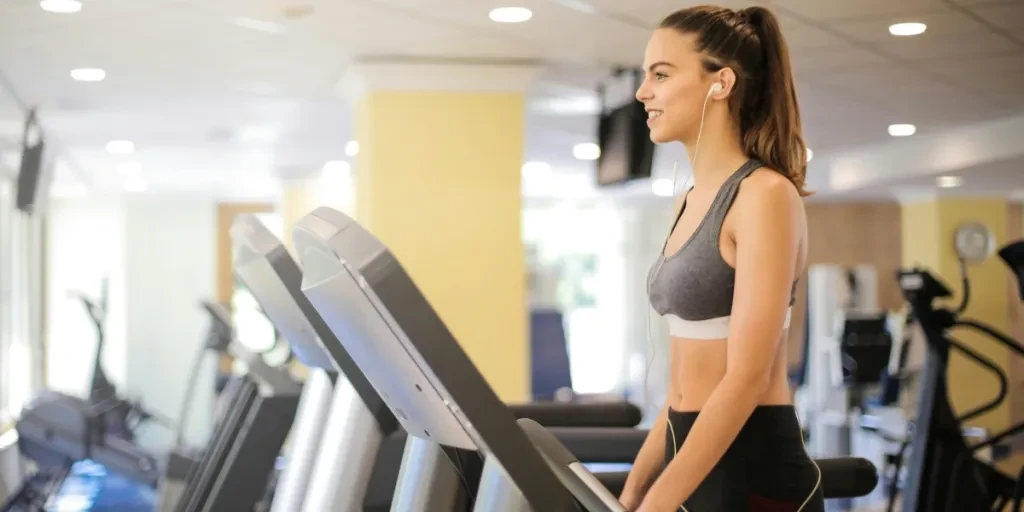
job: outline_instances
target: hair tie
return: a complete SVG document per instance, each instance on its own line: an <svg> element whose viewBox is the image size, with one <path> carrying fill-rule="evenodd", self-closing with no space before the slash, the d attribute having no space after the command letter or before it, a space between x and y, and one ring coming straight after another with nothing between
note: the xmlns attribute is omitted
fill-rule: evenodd
<svg viewBox="0 0 1024 512"><path fill-rule="evenodd" d="M746 24L750 22L750 19L747 12L746 8L735 11L735 15L738 21L738 24Z"/></svg>

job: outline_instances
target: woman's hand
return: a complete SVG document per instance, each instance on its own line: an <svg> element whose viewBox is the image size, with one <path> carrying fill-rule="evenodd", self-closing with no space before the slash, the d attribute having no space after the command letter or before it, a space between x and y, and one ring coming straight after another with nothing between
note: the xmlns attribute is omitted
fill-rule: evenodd
<svg viewBox="0 0 1024 512"><path fill-rule="evenodd" d="M623 505L626 510L630 512L634 512L638 510L642 501L642 496L635 492L624 490L622 494L619 498L619 502Z"/></svg>
<svg viewBox="0 0 1024 512"><path fill-rule="evenodd" d="M627 509L633 512L674 512L682 509L680 506L675 504L670 503L663 500L658 500L656 496L647 496L638 507Z"/></svg>

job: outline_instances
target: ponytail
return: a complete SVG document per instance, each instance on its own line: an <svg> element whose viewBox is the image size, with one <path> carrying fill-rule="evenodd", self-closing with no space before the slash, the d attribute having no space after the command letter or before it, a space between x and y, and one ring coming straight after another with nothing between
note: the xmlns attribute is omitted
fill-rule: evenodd
<svg viewBox="0 0 1024 512"><path fill-rule="evenodd" d="M753 28L760 42L763 65L753 73L756 78L754 87L749 88L740 109L741 115L742 144L746 152L787 177L793 182L802 196L812 195L805 188L807 161L807 150L802 134L801 120L789 55L789 51L776 18L769 9L761 7L749 7L738 12Z"/></svg>

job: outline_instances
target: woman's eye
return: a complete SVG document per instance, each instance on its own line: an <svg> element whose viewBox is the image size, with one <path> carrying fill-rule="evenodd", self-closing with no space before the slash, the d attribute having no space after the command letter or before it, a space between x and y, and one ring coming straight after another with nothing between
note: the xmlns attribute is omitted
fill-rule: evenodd
<svg viewBox="0 0 1024 512"><path fill-rule="evenodd" d="M663 73L655 73L654 75L657 80L660 80L666 78L668 76Z"/></svg>

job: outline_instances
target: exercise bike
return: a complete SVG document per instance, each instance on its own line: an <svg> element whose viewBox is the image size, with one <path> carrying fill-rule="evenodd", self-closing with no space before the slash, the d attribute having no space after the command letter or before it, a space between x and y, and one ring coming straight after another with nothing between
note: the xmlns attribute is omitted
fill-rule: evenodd
<svg viewBox="0 0 1024 512"><path fill-rule="evenodd" d="M1005 441L1024 429L1024 423L1015 425L980 442L970 443L963 433L965 422L995 408L1005 400L1007 395L1007 376L998 366L966 345L952 338L949 333L954 327L969 328L986 335L1019 355L1024 357L1024 345L999 331L978 321L962 317L969 299L970 291L965 262L960 260L964 291L962 300L956 311L937 306L934 301L952 296L949 289L928 271L918 268L898 271L899 284L927 341L927 353L921 374L918 406L909 437L900 451L909 450L906 478L902 490L897 494L894 483L888 509L893 510L898 494L902 494L902 511L961 511L1002 510L1009 502L1019 512L1024 491L1024 474L1013 477L1002 472L990 463L975 457L980 451ZM948 395L947 371L951 349L955 349L995 374L1000 382L1000 391L995 398L958 416L953 412ZM1014 272L1024 300L1024 240L1002 248L998 255Z"/></svg>

